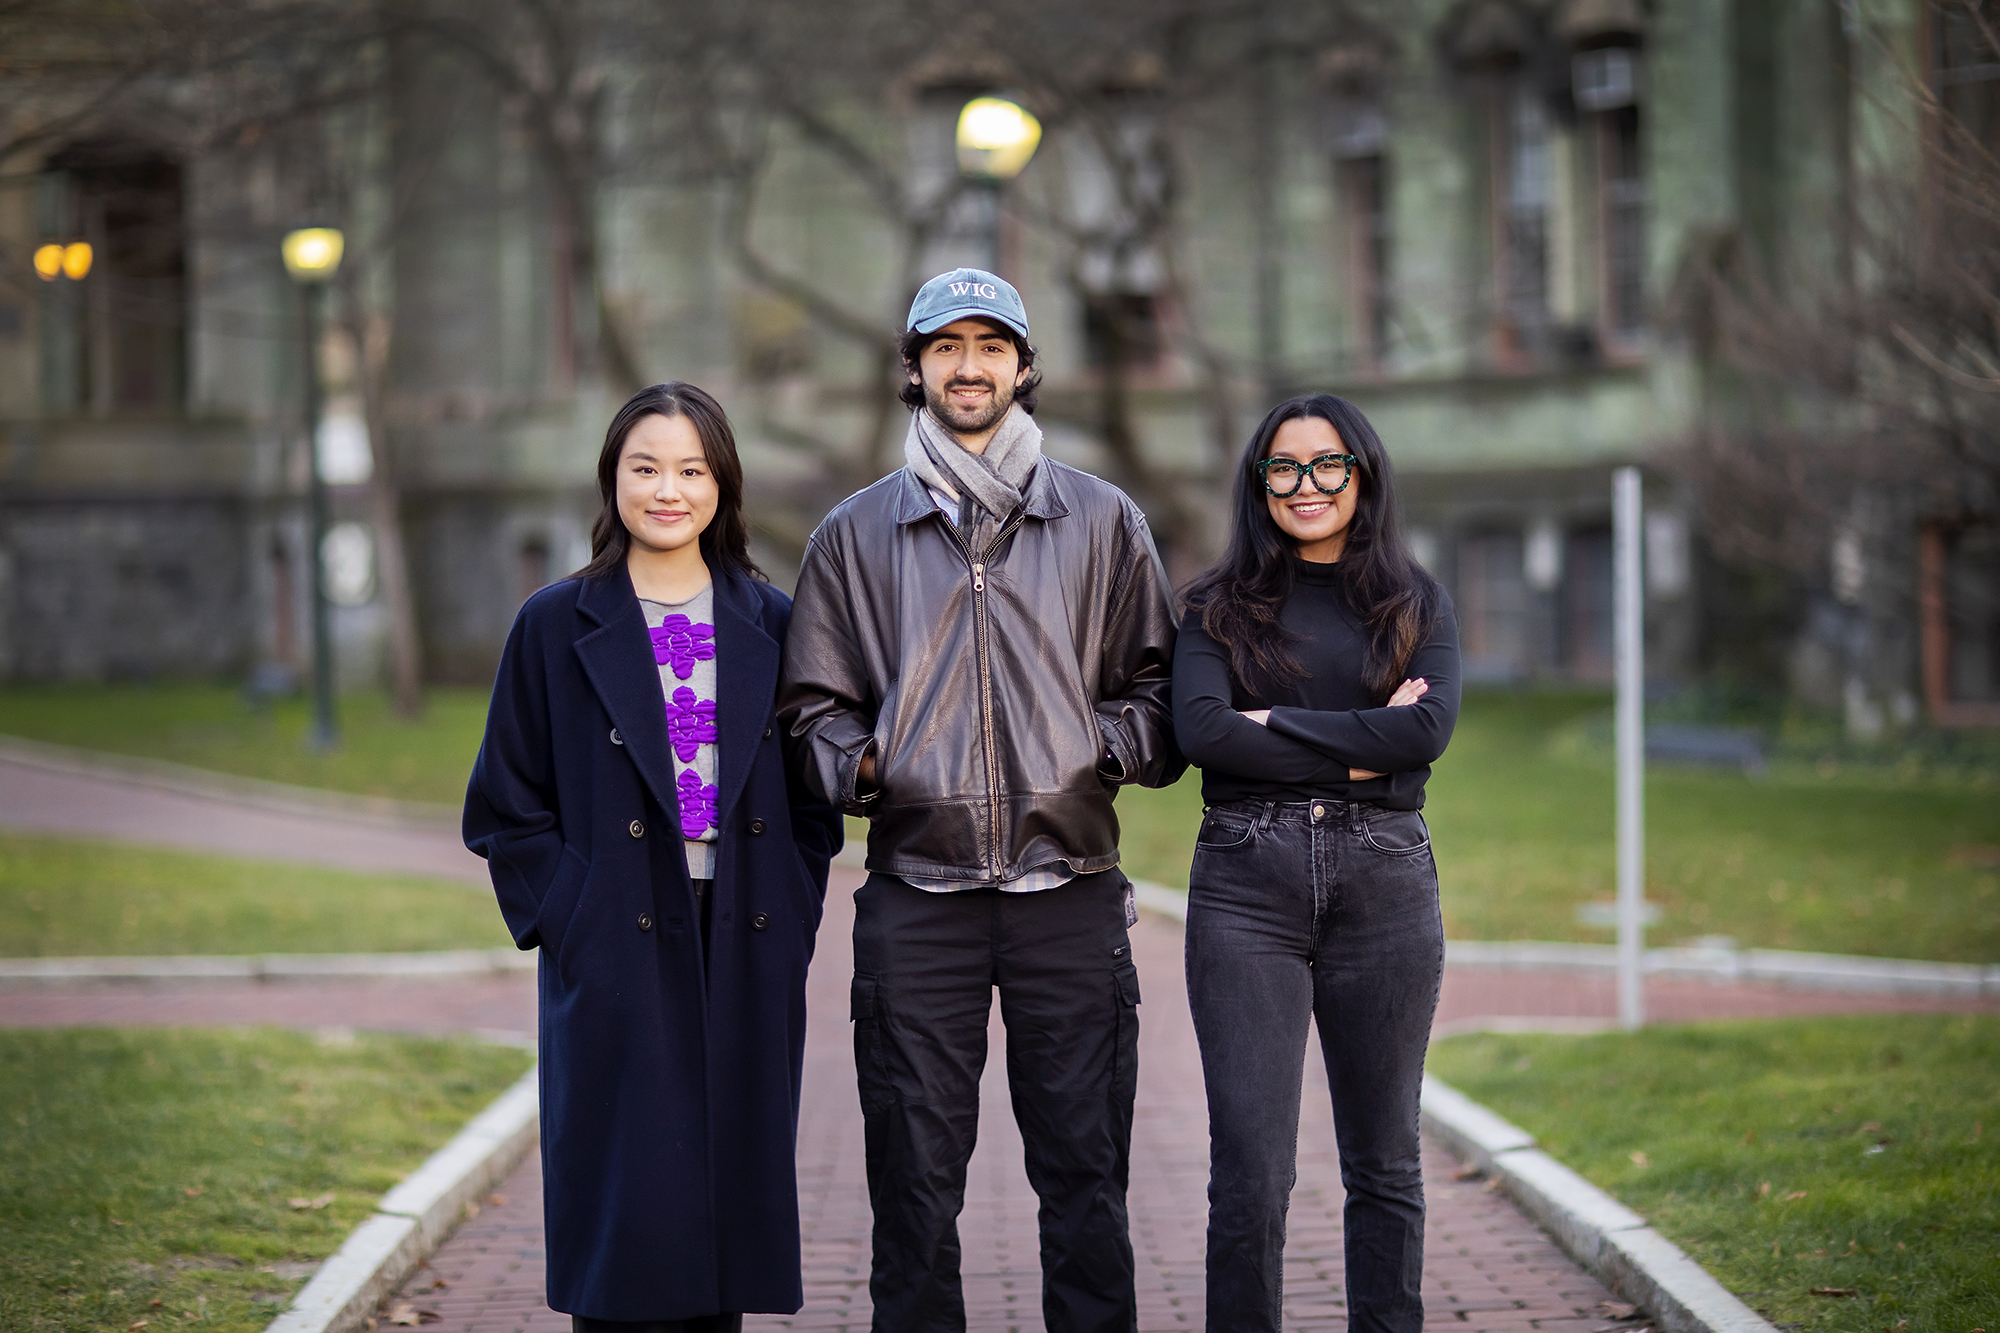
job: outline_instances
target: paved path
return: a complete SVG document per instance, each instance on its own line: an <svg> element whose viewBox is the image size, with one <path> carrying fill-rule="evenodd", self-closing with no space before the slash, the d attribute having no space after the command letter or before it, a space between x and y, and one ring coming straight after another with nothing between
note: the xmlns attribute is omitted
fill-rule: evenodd
<svg viewBox="0 0 2000 1333"><path fill-rule="evenodd" d="M80 766L43 763L23 755L0 753L0 828L167 847L229 856L303 863L360 871L430 876L488 884L484 862L465 849L455 828L365 815L335 807L316 810L304 803L297 809L232 799L225 788L207 791L197 784L162 782L137 769L127 778L108 766L95 772Z"/></svg>
<svg viewBox="0 0 2000 1333"><path fill-rule="evenodd" d="M1132 933L1142 980L1141 1079L1135 1120L1131 1204L1133 1242L1139 1258L1140 1329L1146 1333L1202 1327L1207 1137L1204 1098L1181 970L1181 928L1149 914ZM866 1330L870 1311L866 1290L869 1221L860 1120L846 1012L854 872L838 872L808 991L811 1010L799 1155L807 1305L797 1316L746 1319L746 1330ZM1425 1289L1431 1322L1463 1331L1596 1330L1611 1324L1591 1309L1611 1294L1572 1263L1507 1201L1472 1181L1455 1181L1456 1162L1434 1150L1426 1160L1430 1213ZM395 1298L441 1315L440 1333L566 1333L568 1322L541 1303L540 1164L532 1157ZM982 1109L982 1137L971 1167L962 1231L969 1327L977 1333L1029 1333L1040 1328L1036 1201L1028 1188L999 1058L1005 1036L996 1022ZM1301 1150L1286 1259L1287 1327L1342 1329L1340 1188L1328 1100L1315 1053L1301 1125Z"/></svg>

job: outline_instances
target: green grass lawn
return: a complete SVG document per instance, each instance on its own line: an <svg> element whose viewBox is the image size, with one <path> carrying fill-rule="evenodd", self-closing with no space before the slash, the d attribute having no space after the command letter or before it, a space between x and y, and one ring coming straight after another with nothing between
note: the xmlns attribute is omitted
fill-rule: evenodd
<svg viewBox="0 0 2000 1333"><path fill-rule="evenodd" d="M533 1063L525 1051L476 1043L365 1035L337 1045L279 1031L61 1029L0 1031L0 1063L7 1089L0 1139L0 1328L27 1331L187 1327L241 1333L261 1331L302 1285L305 1265L328 1257L381 1196Z"/></svg>
<svg viewBox="0 0 2000 1333"><path fill-rule="evenodd" d="M1884 1329L1948 1333L2000 1324L2000 1015L1894 1015L1693 1026L1584 1037L1479 1035L1450 1039L1432 1047L1430 1070L1536 1135L1546 1150L1637 1210L1745 1300L1780 1326L1818 1333L1877 1333Z"/></svg>
<svg viewBox="0 0 2000 1333"><path fill-rule="evenodd" d="M1649 896L1664 910L1654 943L1723 934L1751 946L1974 962L2000 961L2000 780L1991 766L1933 772L1908 757L1898 765L1777 761L1761 783L1731 771L1653 766L1648 779ZM1612 783L1602 694L1489 691L1471 693L1451 748L1435 769L1428 812L1436 843L1448 933L1454 938L1610 941L1610 931L1576 924L1575 907L1613 894ZM162 685L114 688L10 688L0 694L0 731L63 744L148 755L250 776L456 805L483 726L484 699L477 691L434 691L424 720L395 719L379 695L344 699L345 745L332 755L316 755L305 747L306 706L293 700L260 714L223 686ZM1118 800L1126 868L1136 876L1184 886L1200 811L1198 775L1166 791L1124 788Z"/></svg>
<svg viewBox="0 0 2000 1333"><path fill-rule="evenodd" d="M2000 961L2000 785L1981 772L1934 778L1908 768L1827 767L1782 761L1759 783L1731 771L1653 765L1648 774L1648 895L1664 913L1648 937L1656 944L1721 934L1751 946L1971 962ZM1475 693L1469 697L1451 747L1435 768L1425 815L1432 827L1448 937L1610 942L1611 931L1576 924L1576 905L1614 892L1613 793L1610 755L1593 736L1604 698L1586 694ZM1184 887L1200 815L1199 774L1192 774L1166 791L1123 790L1118 801L1129 873Z"/></svg>
<svg viewBox="0 0 2000 1333"><path fill-rule="evenodd" d="M0 734L95 750L137 755L262 779L360 794L459 806L483 730L487 699L484 690L438 689L428 692L424 716L414 721L396 718L382 693L362 693L341 697L342 745L329 753L314 752L307 743L311 707L305 698L282 699L266 709L253 709L238 691L212 685L162 684L119 687L7 687L0 691Z"/></svg>
<svg viewBox="0 0 2000 1333"><path fill-rule="evenodd" d="M298 952L362 952L507 947L511 942L491 893L472 885L410 877L384 876L0 832L0 957Z"/></svg>

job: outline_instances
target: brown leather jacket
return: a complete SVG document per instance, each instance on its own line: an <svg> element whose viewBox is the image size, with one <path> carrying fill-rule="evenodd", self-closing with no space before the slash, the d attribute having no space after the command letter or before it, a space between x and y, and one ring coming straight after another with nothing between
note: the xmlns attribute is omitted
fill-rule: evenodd
<svg viewBox="0 0 2000 1333"><path fill-rule="evenodd" d="M1140 510L1111 484L1044 457L1031 477L1023 502L983 553L971 553L918 478L904 469L848 498L827 517L808 544L797 587L777 708L809 785L838 809L871 818L867 865L872 870L924 878L994 882L1058 861L1083 874L1117 864L1119 831L1111 800L1118 784L1169 785L1186 767L1172 740L1169 682L1176 628L1166 577ZM875 788L856 791L861 758L875 752Z"/></svg>

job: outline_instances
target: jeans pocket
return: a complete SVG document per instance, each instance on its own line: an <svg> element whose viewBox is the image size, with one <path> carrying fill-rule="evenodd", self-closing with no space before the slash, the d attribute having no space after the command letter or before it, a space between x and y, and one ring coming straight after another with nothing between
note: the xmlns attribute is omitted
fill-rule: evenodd
<svg viewBox="0 0 2000 1333"><path fill-rule="evenodd" d="M1237 849L1249 845L1255 830L1255 817L1233 811L1212 809L1206 812L1197 835L1196 845L1199 850L1224 851Z"/></svg>
<svg viewBox="0 0 2000 1333"><path fill-rule="evenodd" d="M1412 810L1381 810L1370 813L1361 825L1362 838L1372 850L1389 856L1413 856L1430 848L1430 836L1427 825L1420 812Z"/></svg>

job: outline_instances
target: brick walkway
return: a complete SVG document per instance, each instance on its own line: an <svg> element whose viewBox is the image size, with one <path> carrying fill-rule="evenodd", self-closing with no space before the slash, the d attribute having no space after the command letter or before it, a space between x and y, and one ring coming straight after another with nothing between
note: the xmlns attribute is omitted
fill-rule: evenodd
<svg viewBox="0 0 2000 1333"><path fill-rule="evenodd" d="M1141 1080L1135 1127L1131 1230L1139 1257L1140 1327L1145 1331L1201 1328L1207 1142L1203 1091L1182 978L1179 924L1148 914L1132 934L1143 985ZM837 871L808 993L811 1012L799 1154L807 1304L797 1316L752 1318L747 1329L865 1330L869 1214L846 1007L854 871ZM1426 1158L1430 1214L1425 1292L1431 1322L1457 1330L1598 1330L1612 1325L1591 1308L1611 1295L1572 1263L1506 1200L1454 1175L1457 1163L1435 1150ZM498 1193L505 1198L463 1228L398 1297L442 1316L442 1333L556 1333L569 1325L541 1304L540 1165L531 1158ZM969 1327L984 1333L1040 1328L1035 1200L1026 1183L1000 1062L1003 1034L996 1021L984 1099L981 1142L972 1164L962 1226ZM1288 1328L1342 1328L1340 1188L1329 1105L1315 1050L1302 1117L1299 1174L1290 1220L1286 1281ZM1601 1018L1616 1010L1610 987L1564 974L1453 968L1441 1024L1483 1013L1564 1019ZM1887 1007L1886 999L1683 982L1654 984L1650 997L1660 1016L1690 1018Z"/></svg>

